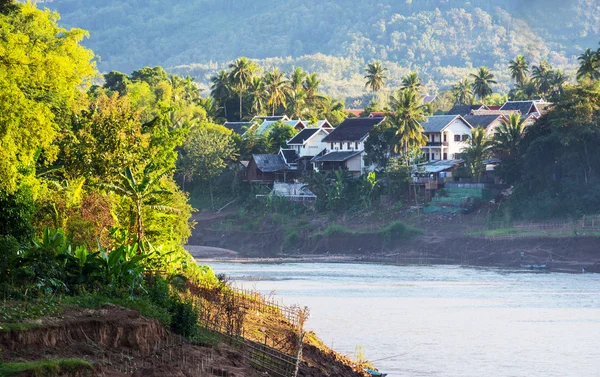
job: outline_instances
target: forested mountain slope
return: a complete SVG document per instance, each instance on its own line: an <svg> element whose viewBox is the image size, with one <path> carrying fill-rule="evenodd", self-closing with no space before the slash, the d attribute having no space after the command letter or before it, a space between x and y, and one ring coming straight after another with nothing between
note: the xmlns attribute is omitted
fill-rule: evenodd
<svg viewBox="0 0 600 377"><path fill-rule="evenodd" d="M242 55L257 59L278 58L265 63L284 66L301 65L308 69L321 71L325 86L336 92L354 92L360 85L352 82L361 76L360 70L366 61L377 59L388 63L395 78L394 71L417 70L427 78L435 80L438 87L445 87L464 75L462 69L486 65L499 72L500 89L507 89L508 77L505 73L507 61L522 52L533 62L546 58L555 66L567 67L584 48L596 46L600 32L600 0L471 0L386 0L374 1L352 0L193 0L160 1L156 0L49 0L42 4L60 12L63 24L68 27L80 27L91 31L91 38L85 43L101 57L100 69L130 71L145 65L175 66L197 64L190 72L205 80L204 74L209 74L223 63Z"/></svg>

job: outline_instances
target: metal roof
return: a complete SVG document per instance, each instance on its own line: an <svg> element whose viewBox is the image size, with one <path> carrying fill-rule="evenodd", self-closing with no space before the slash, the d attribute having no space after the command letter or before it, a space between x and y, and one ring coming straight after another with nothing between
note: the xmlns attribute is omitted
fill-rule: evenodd
<svg viewBox="0 0 600 377"><path fill-rule="evenodd" d="M290 169L284 161L282 157L278 154L253 154L252 157L256 164L258 169L265 173L281 171Z"/></svg>
<svg viewBox="0 0 600 377"><path fill-rule="evenodd" d="M426 163L416 165L414 169L415 171L429 173L435 173L444 171L450 169L463 163L463 160L458 159L456 160L433 160Z"/></svg>
<svg viewBox="0 0 600 377"><path fill-rule="evenodd" d="M281 149L280 152L282 154L284 159L287 164L294 163L299 159L299 156L295 150L291 149Z"/></svg>
<svg viewBox="0 0 600 377"><path fill-rule="evenodd" d="M281 122L285 124L292 126L290 127L295 127L299 124L301 124L305 128L305 124L300 120L284 120L286 121L279 120L271 121L265 120L258 128L256 132L256 134L261 135L268 133L268 132L277 122Z"/></svg>
<svg viewBox="0 0 600 377"><path fill-rule="evenodd" d="M302 130L301 131L286 143L289 145L303 145L306 141L307 140L317 132L321 129L319 128L306 128Z"/></svg>
<svg viewBox="0 0 600 377"><path fill-rule="evenodd" d="M463 119L458 115L438 115L436 116L431 116L427 117L426 121L422 123L423 128L426 133L439 133L457 118Z"/></svg>
<svg viewBox="0 0 600 377"><path fill-rule="evenodd" d="M223 126L229 129L238 134L242 135L248 130L256 123L254 122L228 122L230 121L223 123Z"/></svg>
<svg viewBox="0 0 600 377"><path fill-rule="evenodd" d="M346 151L342 152L338 151L334 151L329 153L322 156L318 156L312 159L313 162L343 162L348 160L362 153L362 151Z"/></svg>
<svg viewBox="0 0 600 377"><path fill-rule="evenodd" d="M322 140L325 142L329 142L360 141L368 135L372 128L380 124L386 118L380 117L371 117L369 118L347 118L339 125L327 136Z"/></svg>
<svg viewBox="0 0 600 377"><path fill-rule="evenodd" d="M494 122L499 118L503 116L496 114L494 115L470 115L462 117L471 125L471 126L476 128L477 127L487 128Z"/></svg>

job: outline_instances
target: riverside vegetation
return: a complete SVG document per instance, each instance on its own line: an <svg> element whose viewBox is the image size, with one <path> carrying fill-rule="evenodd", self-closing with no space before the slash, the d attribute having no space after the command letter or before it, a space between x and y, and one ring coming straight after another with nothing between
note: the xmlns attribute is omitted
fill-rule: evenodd
<svg viewBox="0 0 600 377"><path fill-rule="evenodd" d="M288 75L276 69L261 73L255 63L242 57L212 78L211 97L202 97L198 86L192 78L169 74L160 67L143 67L128 75L113 71L104 75L101 86L93 52L81 45L88 32L60 27L57 13L38 9L37 4L0 0L0 289L3 304L0 312L1 334L33 330L52 321L48 317L65 316L76 322L84 314L119 313L130 320L134 314L116 310L112 305L133 308L155 322L135 322L156 330L159 338L165 329L203 344L217 343L214 334L198 326L198 314L187 293L192 287L209 287L218 291L230 289L209 267L199 266L183 247L191 235L193 207L216 209L234 200L249 227L285 222L285 242L292 246L300 230L312 226L289 216L316 213L329 219L325 227L312 232L315 239L339 236L351 240L355 237L372 237L383 242L403 242L421 231L387 218L380 230L349 230L336 225L336 218L372 212L385 197L391 209L402 209L407 203L409 163L419 156L416 147L422 142L420 120L424 115L439 110L420 104L421 85L416 74L408 75L386 105L372 102L370 109L382 108L396 114L370 137L378 170L356 180L343 171L311 175L305 181L319 198L311 209L269 196L266 202L255 197L263 189L242 183L239 161L253 153L275 152L295 131L281 124L264 137L251 133L243 139L219 124L224 118L247 119L258 114L289 114L314 119L327 117L335 124L345 116L343 103L321 92L319 76L296 69ZM515 64L515 96L552 95L556 102L553 110L507 145L501 174L515 186L515 194L491 215L503 218L526 218L582 215L600 209L600 156L598 123L600 115L599 53L590 50L582 55L576 84L561 79L560 72L540 62L528 81L528 64ZM452 102L471 101L474 93L481 101L494 100L489 90L495 78L488 69L480 69L452 94ZM29 364L19 359L0 365L4 373L20 373L26 370L54 370L55 374L75 366L88 369L88 363L67 359ZM367 67L368 87L375 92L386 85L385 65L373 63ZM330 355L329 367L351 366L338 355ZM402 158L387 159L391 149Z"/></svg>

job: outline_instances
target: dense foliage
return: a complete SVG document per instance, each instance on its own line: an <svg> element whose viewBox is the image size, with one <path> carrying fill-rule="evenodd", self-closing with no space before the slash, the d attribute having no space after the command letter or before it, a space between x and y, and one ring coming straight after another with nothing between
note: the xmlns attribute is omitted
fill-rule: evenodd
<svg viewBox="0 0 600 377"><path fill-rule="evenodd" d="M506 67L507 62L519 53L524 54L533 64L549 57L551 64L568 69L574 62L572 57L595 42L600 31L599 5L596 1L520 0L379 1L375 3L355 0L333 1L265 0L261 1L241 0L235 2L184 0L176 3L102 0L55 0L44 4L61 12L66 25L87 28L93 35L88 43L102 58L99 66L104 70L115 69L129 71L144 65L182 66L204 83L217 71L239 56L261 59L260 64L271 68L276 66L285 71L298 67L319 73L324 82L324 91L336 97L347 98L349 106L354 98L365 98L363 78L364 64L372 60L381 60L389 69L387 75L398 84L401 77L410 70L418 70L432 90L449 87L467 74L471 68L485 66L497 72L501 90L507 92L510 74Z"/></svg>

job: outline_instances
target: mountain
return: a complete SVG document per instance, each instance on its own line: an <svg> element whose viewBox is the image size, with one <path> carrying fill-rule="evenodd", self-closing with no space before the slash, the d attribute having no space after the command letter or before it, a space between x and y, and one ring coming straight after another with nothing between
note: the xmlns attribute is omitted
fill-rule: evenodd
<svg viewBox="0 0 600 377"><path fill-rule="evenodd" d="M414 69L423 75L431 91L449 86L477 67L484 65L489 66L499 78L498 91L508 91L510 81L506 67L509 60L521 53L534 63L546 58L555 66L572 71L577 56L584 48L598 46L600 31L600 2L596 0L449 0L385 0L375 1L353 0L145 0L46 0L42 5L60 12L64 27L77 27L89 30L92 35L86 43L100 58L99 67L102 71L117 70L128 72L146 65L172 67L195 76L202 82L227 62L239 56L258 59L262 65L286 67L299 66L321 73L325 87L331 94L349 97L364 94L362 70L367 61L382 60L390 69L391 86L406 72Z"/></svg>

